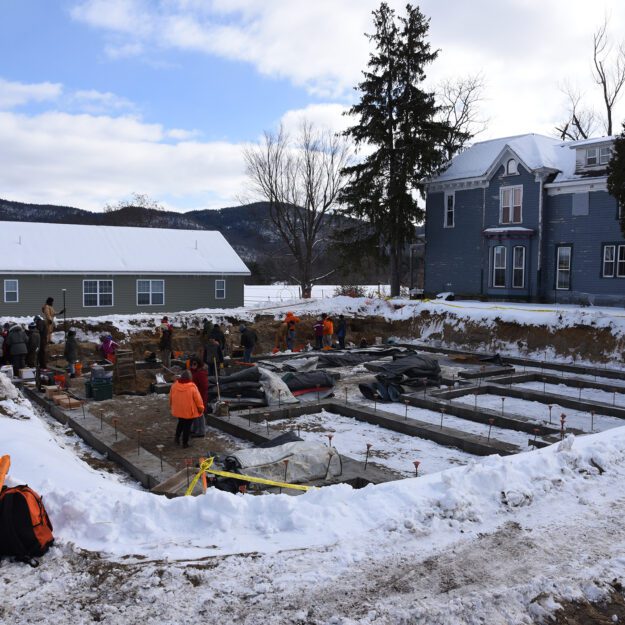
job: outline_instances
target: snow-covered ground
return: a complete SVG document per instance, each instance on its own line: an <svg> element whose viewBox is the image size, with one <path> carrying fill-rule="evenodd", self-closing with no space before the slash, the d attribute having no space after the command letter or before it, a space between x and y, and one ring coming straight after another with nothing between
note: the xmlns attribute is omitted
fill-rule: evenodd
<svg viewBox="0 0 625 625"><path fill-rule="evenodd" d="M55 526L56 543L37 569L2 560L3 597L0 607L0 623L111 623L175 624L209 620L261 624L310 624L377 625L421 623L432 625L499 624L528 625L553 612L561 599L599 599L612 589L610 583L625 576L625 533L620 514L625 498L625 427L579 438L569 437L559 445L506 458L468 459L465 466L357 490L342 485L311 491L295 498L288 495L242 496L211 490L203 497L171 499L156 496L87 466L63 432L35 412L4 376L0 376L0 434L1 452L12 455L8 484L27 483L41 493ZM336 430L337 446L348 445L349 431ZM379 432L373 445L383 447Z"/></svg>
<svg viewBox="0 0 625 625"><path fill-rule="evenodd" d="M585 387L578 388L563 384L559 384L545 383L537 381L515 384L514 386L531 390L572 397L588 401L604 403L617 406L625 406L625 389L621 392L611 392L600 389L589 388Z"/></svg>

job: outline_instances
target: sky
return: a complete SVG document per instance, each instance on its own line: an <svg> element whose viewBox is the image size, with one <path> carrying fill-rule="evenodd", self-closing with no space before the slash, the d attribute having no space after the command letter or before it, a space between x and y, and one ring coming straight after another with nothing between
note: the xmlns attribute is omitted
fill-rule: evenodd
<svg viewBox="0 0 625 625"><path fill-rule="evenodd" d="M0 0L0 198L18 201L67 205L96 211L141 192L174 211L237 206L242 198L251 199L243 161L243 147L258 141L264 131L276 129L281 123L293 133L303 118L338 131L350 122L342 113L358 98L356 87L371 51L365 33L371 31L371 13L380 3L366 0L27 0ZM582 92L590 104L600 107L591 73L592 35L607 15L613 42L625 31L625 3L614 0L471 0L425 0L418 5L430 21L429 42L441 53L428 69L427 86L433 89L444 80L480 74L486 84L480 112L488 127L476 140L533 132L551 135L564 116L566 99L560 90L567 81ZM616 110L617 128L625 117L625 97ZM388 2L401 13L404 2Z"/></svg>

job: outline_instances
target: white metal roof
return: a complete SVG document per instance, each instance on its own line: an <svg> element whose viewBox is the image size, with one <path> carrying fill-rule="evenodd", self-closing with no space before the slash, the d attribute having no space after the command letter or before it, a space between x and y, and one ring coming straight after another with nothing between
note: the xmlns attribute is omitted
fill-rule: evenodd
<svg viewBox="0 0 625 625"><path fill-rule="evenodd" d="M2 252L0 256L0 273L81 273L126 274L234 274L249 275L249 270L220 232L215 231L38 223L22 222L0 222L0 236Z"/></svg>
<svg viewBox="0 0 625 625"><path fill-rule="evenodd" d="M436 184L454 181L486 179L493 167L508 150L514 153L530 171L541 170L552 170L557 173L553 184L579 180L588 178L576 172L576 149L587 145L611 143L615 137L602 137L579 141L566 141L537 134L527 134L495 139L476 143L453 158L448 168L429 182Z"/></svg>

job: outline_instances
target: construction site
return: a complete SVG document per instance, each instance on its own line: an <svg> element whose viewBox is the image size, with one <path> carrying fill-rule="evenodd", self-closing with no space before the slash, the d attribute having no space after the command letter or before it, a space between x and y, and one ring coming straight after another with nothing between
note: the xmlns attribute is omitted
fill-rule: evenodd
<svg viewBox="0 0 625 625"><path fill-rule="evenodd" d="M467 348L445 346L439 337L418 338L419 318L398 323L375 317L349 319L349 348L312 351L314 315L300 317L297 347L292 354L272 349L283 311L257 314L252 325L259 335L253 363L243 363L237 340L238 318L220 318L228 332L225 363L210 380L210 407L205 417L207 431L186 450L174 442L175 419L171 417L168 395L171 384L201 350L200 317L181 318L175 332L171 368L164 368L157 358L159 334L156 326L125 335L113 327L78 322L79 332L111 332L120 344L115 364L96 360L93 342L81 342L81 377L63 376L62 343L51 346L51 375L58 384L38 385L35 380L16 381L29 399L67 426L107 460L92 462L121 468L154 494L172 497L203 494L211 486L254 495L276 492L298 495L308 488L344 483L355 488L434 473L490 455L509 456L558 442L569 434L584 435L621 426L625 417L625 370L604 364L549 358L542 348L515 355L471 348L476 339L467 334ZM110 380L110 393L94 392L91 378L96 374ZM532 341L532 331L527 329L527 345ZM598 341L588 341L596 351Z"/></svg>

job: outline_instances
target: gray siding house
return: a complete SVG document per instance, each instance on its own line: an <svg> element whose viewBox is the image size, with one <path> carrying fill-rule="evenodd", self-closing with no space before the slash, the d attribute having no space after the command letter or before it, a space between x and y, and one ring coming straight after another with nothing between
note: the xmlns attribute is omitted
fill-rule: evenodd
<svg viewBox="0 0 625 625"><path fill-rule="evenodd" d="M12 222L0 222L2 245L0 256L0 284L3 290L0 305L0 317L32 316L39 313L47 297L54 297L56 310L60 310L65 296L67 316L75 317L117 314L177 312L202 308L228 308L244 305L244 277L250 274L247 267L220 233L213 231Z"/></svg>
<svg viewBox="0 0 625 625"><path fill-rule="evenodd" d="M431 294L452 290L457 296L606 305L625 305L625 240L619 227L620 207L607 192L606 166L611 157L613 137L567 142L535 134L479 142L455 157L443 173L427 182L426 219L425 292Z"/></svg>

